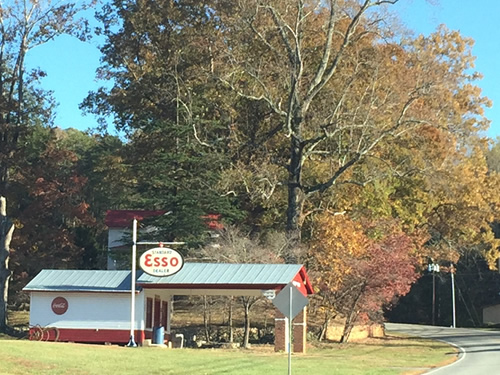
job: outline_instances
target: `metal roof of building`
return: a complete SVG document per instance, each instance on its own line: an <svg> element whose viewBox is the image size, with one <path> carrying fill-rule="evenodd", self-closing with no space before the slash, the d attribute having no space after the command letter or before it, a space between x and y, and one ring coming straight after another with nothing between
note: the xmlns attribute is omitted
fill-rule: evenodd
<svg viewBox="0 0 500 375"><path fill-rule="evenodd" d="M52 291L105 292L126 292L131 290L131 279L130 277L131 271L123 270L56 270L44 269L22 289L25 291Z"/></svg>
<svg viewBox="0 0 500 375"><path fill-rule="evenodd" d="M185 263L182 269L172 276L162 277L151 276L141 271L137 272L137 280L138 288L156 287L173 288L192 287L203 288L204 286L233 288L242 287L257 289L267 286L271 287L284 286L293 280L300 273L306 275L302 265L292 264L232 264L210 263ZM130 291L131 284L130 271L124 270L42 270L36 277L23 288L24 291L64 291L87 292L125 292ZM306 285L309 290L310 285Z"/></svg>
<svg viewBox="0 0 500 375"><path fill-rule="evenodd" d="M236 264L214 263L185 263L183 268L177 273L171 276L163 277L157 277L149 275L145 273L138 277L137 282L145 287L148 284L202 285L206 284L215 285L252 285L279 284L285 285L294 279L303 266L295 264Z"/></svg>

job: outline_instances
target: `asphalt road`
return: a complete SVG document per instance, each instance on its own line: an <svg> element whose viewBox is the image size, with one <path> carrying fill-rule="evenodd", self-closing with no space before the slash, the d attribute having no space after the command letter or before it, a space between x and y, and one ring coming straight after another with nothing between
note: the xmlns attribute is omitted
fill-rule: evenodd
<svg viewBox="0 0 500 375"><path fill-rule="evenodd" d="M493 375L500 374L500 332L475 329L453 328L403 324L398 324L386 323L386 330L389 332L399 332L413 336L428 338L444 341L457 347L460 352L457 361L447 366L430 370L425 374L446 375Z"/></svg>

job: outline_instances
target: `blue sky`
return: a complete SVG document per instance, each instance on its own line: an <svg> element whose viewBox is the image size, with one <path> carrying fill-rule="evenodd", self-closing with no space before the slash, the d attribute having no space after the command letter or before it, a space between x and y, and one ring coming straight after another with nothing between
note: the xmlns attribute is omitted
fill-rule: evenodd
<svg viewBox="0 0 500 375"><path fill-rule="evenodd" d="M79 105L87 95L89 91L95 90L103 84L96 81L96 70L100 63L100 52L96 41L82 42L75 38L66 35L62 35L52 41L28 51L26 61L28 67L39 67L47 73L41 84L44 89L53 91L53 95L59 104L57 110L55 124L62 128L76 128L82 130L97 127L97 122L93 115L83 116L79 109Z"/></svg>
<svg viewBox="0 0 500 375"><path fill-rule="evenodd" d="M487 110L487 116L492 122L488 135L493 138L500 136L500 67L500 0L400 0L392 9L397 11L406 25L418 33L428 34L434 31L439 24L446 24L449 29L460 31L462 35L473 38L476 42L472 53L477 56L476 70L485 76L479 85L483 90L483 94L493 100L493 108ZM65 128L73 127L83 130L98 126L93 115L82 116L78 106L89 91L97 89L100 84L95 78L95 71L99 64L100 54L97 40L86 43L67 36L61 36L55 40L29 51L27 57L27 64L31 67L40 67L47 72L47 76L41 83L45 89L54 91L54 95L59 105L57 112L56 125Z"/></svg>
<svg viewBox="0 0 500 375"><path fill-rule="evenodd" d="M440 24L444 24L451 30L458 30L464 36L469 37L475 40L473 53L476 57L475 70L483 74L483 78L478 84L482 89L482 94L493 101L493 107L486 110L486 117L492 121L487 135L493 138L500 136L500 71L499 67L500 49L500 0L400 0L393 8L399 13L404 23L411 29L426 35L433 32Z"/></svg>

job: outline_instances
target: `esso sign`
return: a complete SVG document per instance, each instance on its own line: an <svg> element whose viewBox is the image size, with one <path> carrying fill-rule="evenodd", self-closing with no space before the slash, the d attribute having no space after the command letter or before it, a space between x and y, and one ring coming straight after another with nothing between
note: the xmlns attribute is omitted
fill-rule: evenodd
<svg viewBox="0 0 500 375"><path fill-rule="evenodd" d="M180 271L184 264L184 260L181 254L175 250L169 248L157 247L159 248L154 248L147 251L141 255L139 262L141 269L149 275L162 277L163 276L170 276Z"/></svg>

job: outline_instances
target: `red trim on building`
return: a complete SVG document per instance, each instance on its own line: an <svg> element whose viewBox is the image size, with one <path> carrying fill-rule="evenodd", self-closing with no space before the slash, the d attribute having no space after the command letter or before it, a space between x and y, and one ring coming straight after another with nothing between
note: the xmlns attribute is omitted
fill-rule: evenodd
<svg viewBox="0 0 500 375"><path fill-rule="evenodd" d="M176 289L211 289L242 290L264 290L273 289L280 290L286 285L280 284L188 284L158 284L138 283L138 285L145 289L169 289L167 290Z"/></svg>
<svg viewBox="0 0 500 375"><path fill-rule="evenodd" d="M29 339L35 341L52 341L69 342L92 343L101 343L128 344L130 337L130 330L91 329L77 329L48 327L44 328L37 326L29 328ZM136 330L134 334L136 342L139 344L143 343L146 336L151 336L151 332L147 332Z"/></svg>
<svg viewBox="0 0 500 375"><path fill-rule="evenodd" d="M305 285L307 290L307 295L311 295L314 294L314 290L311 283L305 267L302 267L300 271L299 272L302 276Z"/></svg>
<svg viewBox="0 0 500 375"><path fill-rule="evenodd" d="M297 282L295 284L304 296L310 295L314 294L314 291L308 277L307 273L304 267L302 267L294 278L295 279L292 280ZM300 284L300 286L297 285Z"/></svg>
<svg viewBox="0 0 500 375"><path fill-rule="evenodd" d="M224 225L220 222L221 216L220 214L208 214L200 217L205 221L205 223L210 230L220 230L224 229Z"/></svg>
<svg viewBox="0 0 500 375"><path fill-rule="evenodd" d="M162 210L109 210L106 212L105 223L109 228L123 228L131 226L134 218L140 221L145 218L159 216L164 214L168 211Z"/></svg>
<svg viewBox="0 0 500 375"><path fill-rule="evenodd" d="M160 216L168 212L164 210L109 210L106 212L105 223L109 228L125 228L131 226L134 218L140 221L146 218ZM210 230L220 230L224 228L223 224L220 222L221 216L220 214L208 214L201 217Z"/></svg>

